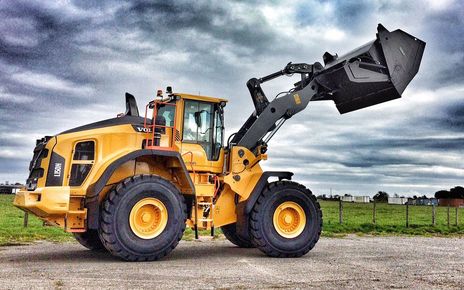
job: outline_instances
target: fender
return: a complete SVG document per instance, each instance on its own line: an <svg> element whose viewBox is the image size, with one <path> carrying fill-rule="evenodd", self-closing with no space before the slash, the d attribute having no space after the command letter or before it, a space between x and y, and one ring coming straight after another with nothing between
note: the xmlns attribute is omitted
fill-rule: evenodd
<svg viewBox="0 0 464 290"><path fill-rule="evenodd" d="M86 197L85 205L87 209L87 229L99 229L99 196L101 192L106 185L109 179L118 167L128 161L144 156L163 156L177 159L181 166L185 177L188 182L191 193L195 194L195 188L192 180L191 179L185 164L179 152L174 151L142 149L130 153L121 157L113 162L106 168L104 172L97 181L89 186Z"/></svg>
<svg viewBox="0 0 464 290"><path fill-rule="evenodd" d="M262 191L268 183L268 179L271 177L278 177L279 181L285 179L290 181L294 174L292 172L280 171L267 171L263 173L255 187L251 193L248 199L244 201L237 204L236 212L237 214L237 221L236 226L237 234L243 238L248 240L249 224L249 215L251 212Z"/></svg>

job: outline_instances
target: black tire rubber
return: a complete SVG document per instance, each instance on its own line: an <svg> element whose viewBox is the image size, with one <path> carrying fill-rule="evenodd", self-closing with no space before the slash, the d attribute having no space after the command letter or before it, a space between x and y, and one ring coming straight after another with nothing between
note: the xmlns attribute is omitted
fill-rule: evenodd
<svg viewBox="0 0 464 290"><path fill-rule="evenodd" d="M276 257L299 257L304 255L310 251L315 245L319 239L322 228L322 214L320 206L315 197L306 187L297 183L289 181L280 181L271 183L263 190L254 206L250 216L250 234L253 245L269 256ZM273 224L273 215L277 207L285 201L291 201L295 202L302 207L306 215L306 225L301 234L294 238L285 238L278 234Z"/></svg>
<svg viewBox="0 0 464 290"><path fill-rule="evenodd" d="M246 239L244 239L236 234L236 223L232 224L226 225L221 227L221 229L223 233L227 240L239 247L244 248L252 248L254 247L252 243L250 238Z"/></svg>
<svg viewBox="0 0 464 290"><path fill-rule="evenodd" d="M80 233L73 233L73 235L78 242L83 246L90 250L97 251L103 251L106 249L101 241L97 230L87 230L86 232Z"/></svg>
<svg viewBox="0 0 464 290"><path fill-rule="evenodd" d="M150 261L157 260L169 254L178 244L184 233L187 215L185 202L183 197L179 191L171 182L156 175L136 175L125 180L116 186L106 197L101 206L101 217L99 234L105 248L113 255L127 261ZM140 200L147 197L153 197L158 199L165 205L168 212L168 219L166 227L161 234L152 239L142 239L133 233L130 227L129 220L130 211L135 204Z"/></svg>

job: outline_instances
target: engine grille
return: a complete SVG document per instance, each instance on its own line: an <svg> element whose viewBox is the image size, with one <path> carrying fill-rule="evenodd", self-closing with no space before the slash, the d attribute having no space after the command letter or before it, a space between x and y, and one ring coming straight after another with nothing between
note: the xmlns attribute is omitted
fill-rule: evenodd
<svg viewBox="0 0 464 290"><path fill-rule="evenodd" d="M43 177L44 173L44 169L40 167L42 159L46 158L48 155L48 149L45 148L47 143L51 137L46 135L45 137L36 141L36 147L34 148L32 161L30 162L29 169L29 176L26 182L26 186L28 190L36 190L37 182L39 178Z"/></svg>

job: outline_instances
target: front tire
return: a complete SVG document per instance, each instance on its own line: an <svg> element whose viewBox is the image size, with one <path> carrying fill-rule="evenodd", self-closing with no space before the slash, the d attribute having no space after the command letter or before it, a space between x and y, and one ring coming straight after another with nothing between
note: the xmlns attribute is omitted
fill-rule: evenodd
<svg viewBox="0 0 464 290"><path fill-rule="evenodd" d="M138 175L125 180L115 187L106 197L102 205L100 229L99 234L105 248L114 255L128 261L148 261L157 260L169 254L177 245L182 236L185 229L186 213L186 206L182 195L172 183L158 176L152 175Z"/></svg>
<svg viewBox="0 0 464 290"><path fill-rule="evenodd" d="M73 233L73 235L78 242L83 246L90 250L95 251L102 251L106 249L101 241L97 230L87 230L86 232L80 233Z"/></svg>
<svg viewBox="0 0 464 290"><path fill-rule="evenodd" d="M236 223L232 223L234 224L229 224L221 227L221 229L223 233L227 240L228 240L232 243L241 248L253 248L253 244L251 242L250 238L246 239L244 239L237 234L236 229Z"/></svg>
<svg viewBox="0 0 464 290"><path fill-rule="evenodd" d="M299 257L304 255L314 247L320 237L322 226L322 214L319 204L311 191L301 185L294 182L286 181L272 182L264 189L253 208L250 218L250 230L251 240L254 245L268 256L277 257Z"/></svg>

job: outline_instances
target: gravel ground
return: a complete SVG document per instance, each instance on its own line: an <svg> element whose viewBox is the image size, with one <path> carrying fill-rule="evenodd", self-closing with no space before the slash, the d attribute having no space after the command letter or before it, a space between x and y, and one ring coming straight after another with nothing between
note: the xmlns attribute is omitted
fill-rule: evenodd
<svg viewBox="0 0 464 290"><path fill-rule="evenodd" d="M204 240L189 242L182 242L170 255L161 261L156 262L134 263L122 262L104 253L96 253L89 251L74 243L58 244L43 242L32 245L0 247L0 289L33 288L92 289L99 288L241 288L383 288L464 288L464 239L454 238L392 237L363 237L351 236L344 238L322 238L313 250L303 258L279 259L266 257L256 249L240 249L224 240Z"/></svg>

